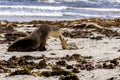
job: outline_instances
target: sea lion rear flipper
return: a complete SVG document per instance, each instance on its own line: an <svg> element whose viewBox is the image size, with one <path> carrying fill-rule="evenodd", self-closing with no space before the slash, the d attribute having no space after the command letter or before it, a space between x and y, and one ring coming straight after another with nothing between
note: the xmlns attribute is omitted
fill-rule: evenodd
<svg viewBox="0 0 120 80"><path fill-rule="evenodd" d="M36 49L36 46L37 44L35 40L24 38L25 39L21 39L15 42L11 45L9 46L8 51L32 51Z"/></svg>

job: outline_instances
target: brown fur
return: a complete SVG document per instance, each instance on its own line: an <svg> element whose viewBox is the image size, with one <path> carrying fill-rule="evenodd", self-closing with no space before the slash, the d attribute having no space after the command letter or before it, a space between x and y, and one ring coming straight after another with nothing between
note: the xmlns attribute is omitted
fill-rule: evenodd
<svg viewBox="0 0 120 80"><path fill-rule="evenodd" d="M45 45L47 40L49 36L57 37L60 38L62 44L62 48L65 49L67 49L67 45L66 41L62 38L62 36L60 32L60 29L58 27L49 25L41 25L40 28L39 28L32 32L29 36L22 39L20 39L14 42L13 44L9 46L8 51L33 51L38 50L43 51L41 50L46 50Z"/></svg>

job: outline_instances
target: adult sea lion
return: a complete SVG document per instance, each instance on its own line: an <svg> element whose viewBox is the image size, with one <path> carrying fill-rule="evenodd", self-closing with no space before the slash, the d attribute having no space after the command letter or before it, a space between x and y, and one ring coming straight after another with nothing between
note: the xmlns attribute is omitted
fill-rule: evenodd
<svg viewBox="0 0 120 80"><path fill-rule="evenodd" d="M68 48L67 44L62 35L60 31L60 28L52 25L43 24L41 25L40 26L40 27L32 32L30 35L24 38L17 40L11 45L9 46L7 50L10 51L33 51L40 50L41 51L46 50L45 45L47 40L49 36L58 37L60 39L62 46L63 49L68 49Z"/></svg>

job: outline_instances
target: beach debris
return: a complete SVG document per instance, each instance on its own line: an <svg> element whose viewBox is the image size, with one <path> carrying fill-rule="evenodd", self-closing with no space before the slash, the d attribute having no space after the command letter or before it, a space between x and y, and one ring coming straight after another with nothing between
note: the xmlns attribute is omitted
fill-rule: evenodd
<svg viewBox="0 0 120 80"><path fill-rule="evenodd" d="M54 53L50 53L50 55L57 55Z"/></svg>
<svg viewBox="0 0 120 80"><path fill-rule="evenodd" d="M118 78L116 77L112 77L108 79L106 80L116 80Z"/></svg>
<svg viewBox="0 0 120 80"><path fill-rule="evenodd" d="M73 28L80 28L84 29L91 28L103 29L105 28L93 22L82 22L81 24L77 24L73 25Z"/></svg>
<svg viewBox="0 0 120 80"><path fill-rule="evenodd" d="M87 38L96 37L101 35L101 39L103 37L109 37L107 38L115 37L119 37L120 35L120 33L111 29L101 29L87 30L78 29L70 32L69 30L69 32L67 31L62 33L65 37L76 38ZM97 36L93 34L96 33L97 35Z"/></svg>
<svg viewBox="0 0 120 80"><path fill-rule="evenodd" d="M25 27L27 25L29 27L38 27L42 24L56 25L61 28L65 28L72 29L71 31L67 30L62 33L65 37L76 38L89 38L93 40L100 40L105 37L111 38L116 37L114 38L119 39L120 35L120 32L116 31L118 30L113 30L114 26L115 28L119 28L120 24L119 21L120 19L118 18L117 18L110 20L103 19L97 18L86 18L88 19L83 19L67 21L45 21L35 20L28 22L10 22L5 20L1 20L0 23L0 34L4 35L3 39L5 38L5 40L2 40L0 42L1 44L5 43L9 43L10 44L15 40L21 37L24 37L30 34L31 32L27 31L29 32L21 32L16 30L15 28ZM94 33L98 35L97 36L95 35L94 34Z"/></svg>
<svg viewBox="0 0 120 80"><path fill-rule="evenodd" d="M68 65L67 64L66 69L73 69L73 65Z"/></svg>
<svg viewBox="0 0 120 80"><path fill-rule="evenodd" d="M46 68L47 64L46 65L46 60L42 59L44 60L42 60L37 64L36 68L39 69Z"/></svg>
<svg viewBox="0 0 120 80"><path fill-rule="evenodd" d="M41 75L48 77L51 76L55 76L66 75L64 76L68 75L71 75L75 73L61 69L57 69L59 70L46 71L41 72Z"/></svg>
<svg viewBox="0 0 120 80"><path fill-rule="evenodd" d="M67 76L61 75L59 79L60 80L79 80L78 76L73 74L71 75L65 75Z"/></svg>
<svg viewBox="0 0 120 80"><path fill-rule="evenodd" d="M25 58L27 60L37 60L45 58L42 56L36 56L24 55L25 56L21 56L21 58Z"/></svg>
<svg viewBox="0 0 120 80"><path fill-rule="evenodd" d="M63 28L64 27L72 27L76 24L81 24L85 23L83 24L88 23L93 23L93 22L98 25L102 26L107 27L107 28L112 26L119 27L120 25L119 20L120 22L120 18L111 19L107 19L95 18L87 18L85 19L72 20L68 21L64 20L65 21L47 21L37 20L33 20L29 22L10 22L5 20L1 20L0 23L1 26L0 27L7 26L7 25L11 26L9 25L16 27L20 27L17 25L24 25L25 24L30 25L34 25L47 24L54 25L58 25L58 26ZM36 27L38 26L33 26Z"/></svg>
<svg viewBox="0 0 120 80"><path fill-rule="evenodd" d="M79 80L78 76L76 75L81 72L80 71L80 70L84 70L89 71L97 69L114 69L120 66L119 60L120 62L120 57L119 57L109 60L94 62L93 57L91 56L82 56L79 54L74 54L72 55L67 55L64 57L57 57L60 59L45 57L47 56L34 56L26 55L18 57L14 56L13 56L7 60L0 60L0 72L3 73L9 73L8 77L11 76L20 75L24 75L41 76L49 77L52 76L60 76L59 79L60 80L68 80L72 79L75 80ZM47 61L51 61L49 60L54 60L55 63L51 63L47 64ZM69 63L71 61L75 61L75 63L71 64L66 64ZM34 60L40 60L39 62L35 63ZM34 69L38 69L40 71L34 71ZM11 69L15 69L15 71L11 71ZM46 70L41 70L44 69ZM49 70L48 68L49 66Z"/></svg>
<svg viewBox="0 0 120 80"><path fill-rule="evenodd" d="M90 39L95 40L102 40L103 38L103 36L97 36L95 37L90 37Z"/></svg>
<svg viewBox="0 0 120 80"><path fill-rule="evenodd" d="M11 33L7 33L4 35L6 40L14 41L19 38L21 37L25 37L29 35L29 34L25 32L21 32L15 31Z"/></svg>
<svg viewBox="0 0 120 80"><path fill-rule="evenodd" d="M67 65L66 61L62 60L58 61L55 63L60 66L66 66Z"/></svg>
<svg viewBox="0 0 120 80"><path fill-rule="evenodd" d="M7 73L11 72L11 70L6 68L5 67L4 65L0 64L0 73Z"/></svg>
<svg viewBox="0 0 120 80"><path fill-rule="evenodd" d="M77 30L69 32L65 32L61 33L66 37L75 38L87 38L91 36L93 34L89 31L84 31L80 30Z"/></svg>
<svg viewBox="0 0 120 80"><path fill-rule="evenodd" d="M71 72L78 73L80 72L78 67L76 67L71 70L73 71Z"/></svg>
<svg viewBox="0 0 120 80"><path fill-rule="evenodd" d="M74 50L78 49L78 46L74 43L69 43L68 46L69 51L70 50Z"/></svg>
<svg viewBox="0 0 120 80"><path fill-rule="evenodd" d="M71 55L65 55L67 56L62 58L68 61L76 61L81 62L85 60L84 57L78 54L72 54L74 55L69 56Z"/></svg>
<svg viewBox="0 0 120 80"><path fill-rule="evenodd" d="M15 71L10 73L9 76L22 75L31 75L31 71L29 70L24 69L22 70L15 70Z"/></svg>

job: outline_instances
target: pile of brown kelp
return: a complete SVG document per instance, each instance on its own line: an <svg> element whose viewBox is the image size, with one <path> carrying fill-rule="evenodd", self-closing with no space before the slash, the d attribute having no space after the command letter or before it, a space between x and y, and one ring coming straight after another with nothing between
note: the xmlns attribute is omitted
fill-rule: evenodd
<svg viewBox="0 0 120 80"><path fill-rule="evenodd" d="M115 27L119 28L120 26L120 19L118 18L110 20L97 18L88 18L86 19L73 20L69 21L45 21L35 20L28 22L10 22L5 20L1 20L0 23L0 34L2 34L4 33L4 35L5 41L1 41L0 39L0 43L6 43L6 42L8 43L9 41L13 41L19 38L20 37L25 37L31 33L32 32L24 32L16 31L15 28L26 27L39 27L39 25L44 24L56 25L61 28L68 28L72 29L70 28L74 29L74 30L70 32L71 31L67 31L63 32L63 34L65 37L76 38L88 38L93 39L100 40L104 37L114 37L119 38L120 34L120 33L111 29L112 26L112 28ZM89 23L91 22L103 27L104 29L99 28L93 29L96 27L92 26L94 27L88 27L89 29L87 29L85 25L80 25L83 23ZM104 36L94 36L94 33L101 34ZM90 29L92 30L90 32L89 28ZM0 36L1 38L2 36L0 35Z"/></svg>

